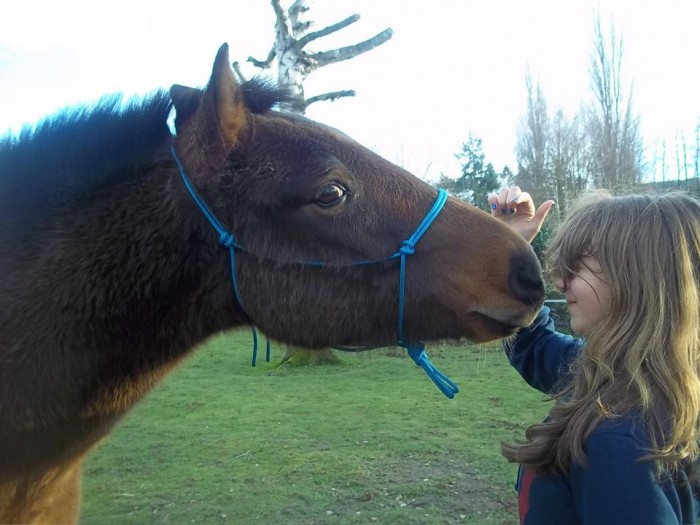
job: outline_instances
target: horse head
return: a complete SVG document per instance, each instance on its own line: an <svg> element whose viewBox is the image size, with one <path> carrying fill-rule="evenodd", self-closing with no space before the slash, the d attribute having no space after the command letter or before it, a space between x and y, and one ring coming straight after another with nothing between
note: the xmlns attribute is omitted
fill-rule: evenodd
<svg viewBox="0 0 700 525"><path fill-rule="evenodd" d="M271 97L269 88L236 83L225 44L217 55L209 85L203 90L174 86L170 91L177 112L175 148L195 188L239 245L236 267L239 294L238 312L272 337L305 347L393 343L397 339L396 326L399 264L389 257L415 229L436 200L436 189L357 143L339 131L296 114L273 110L259 100ZM477 208L450 197L406 263L404 321L407 340L430 340L465 337L478 342L508 336L530 322L545 297L540 267L530 246L509 228ZM191 214L200 214L190 203Z"/></svg>

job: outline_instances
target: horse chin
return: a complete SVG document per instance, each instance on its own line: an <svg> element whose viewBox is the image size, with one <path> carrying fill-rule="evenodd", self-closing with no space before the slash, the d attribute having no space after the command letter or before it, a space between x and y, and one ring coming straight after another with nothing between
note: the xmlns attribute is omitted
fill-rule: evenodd
<svg viewBox="0 0 700 525"><path fill-rule="evenodd" d="M495 340L507 338L513 335L525 325L520 322L516 324L510 321L500 320L478 312L473 312L469 315L475 320L474 329L469 330L468 338L475 343L483 343Z"/></svg>

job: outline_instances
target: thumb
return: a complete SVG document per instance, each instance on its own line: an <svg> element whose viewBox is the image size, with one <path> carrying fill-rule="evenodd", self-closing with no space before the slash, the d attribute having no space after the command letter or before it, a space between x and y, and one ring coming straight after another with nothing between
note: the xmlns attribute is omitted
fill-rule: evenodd
<svg viewBox="0 0 700 525"><path fill-rule="evenodd" d="M533 217L532 222L538 223L538 225L541 225L549 214L555 203L556 202L552 200L548 200L541 204L538 208Z"/></svg>
<svg viewBox="0 0 700 525"><path fill-rule="evenodd" d="M531 236L527 237L530 243L534 239L541 229L543 223L546 218L550 212L552 208L555 203L553 200L548 200L539 206L539 207L532 218L530 222L533 231Z"/></svg>

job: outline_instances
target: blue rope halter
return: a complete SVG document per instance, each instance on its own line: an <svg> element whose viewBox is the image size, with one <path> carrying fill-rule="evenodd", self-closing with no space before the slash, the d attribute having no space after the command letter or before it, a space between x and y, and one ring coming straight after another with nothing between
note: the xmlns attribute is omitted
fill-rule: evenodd
<svg viewBox="0 0 700 525"><path fill-rule="evenodd" d="M415 253L415 246L431 225L441 211L447 199L445 190L439 189L437 198L430 210L410 237L402 242L397 252L383 259L355 261L350 266L365 265L399 259L400 266L399 279L398 314L397 326L398 346L405 348L417 366L421 367L442 393L450 399L459 391L458 386L435 367L430 361L425 351L425 345L421 343L412 343L404 341L404 320L406 261L407 257ZM172 145L171 152L176 163L185 186L194 201L219 236L219 243L229 251L231 281L235 297L242 309L246 310L239 291L236 267L236 250L251 252L237 243L233 235L225 228L200 197L186 173L185 169ZM323 261L304 261L296 264L319 266L326 266ZM254 349L253 362L254 367L257 353L257 334L253 326ZM267 344L267 359L269 359L269 338ZM364 347L360 350L367 350L381 347ZM339 347L340 351L350 349ZM361 349L351 349L356 351Z"/></svg>

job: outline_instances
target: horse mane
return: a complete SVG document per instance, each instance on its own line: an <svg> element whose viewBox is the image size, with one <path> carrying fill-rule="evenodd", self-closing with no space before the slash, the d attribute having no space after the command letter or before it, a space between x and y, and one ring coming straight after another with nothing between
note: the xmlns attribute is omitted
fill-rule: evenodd
<svg viewBox="0 0 700 525"><path fill-rule="evenodd" d="M170 137L168 119L173 106L169 95L165 90L158 90L145 97L136 97L125 101L122 94L106 95L94 104L69 107L41 121L34 127L25 126L19 134L0 137L0 217L34 216L52 204L69 202L75 199L84 199L109 182L147 162ZM269 80L257 77L242 84L241 88L247 108L254 113L261 113L290 102L292 98L288 91L279 88Z"/></svg>

